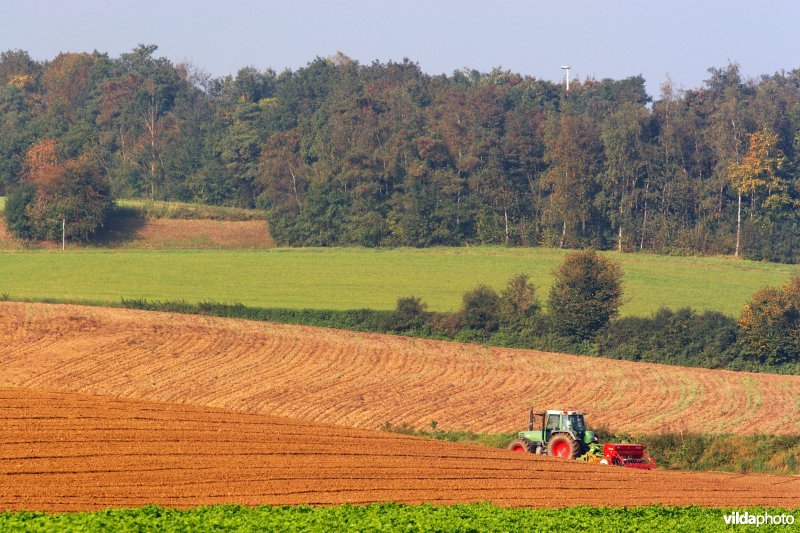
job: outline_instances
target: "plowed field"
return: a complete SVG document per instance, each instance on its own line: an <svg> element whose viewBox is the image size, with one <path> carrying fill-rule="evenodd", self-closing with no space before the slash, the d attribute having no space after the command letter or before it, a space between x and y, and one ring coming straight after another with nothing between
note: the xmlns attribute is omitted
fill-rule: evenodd
<svg viewBox="0 0 800 533"><path fill-rule="evenodd" d="M198 219L150 219L132 235L116 243L112 242L108 245L125 248L162 249L259 249L272 248L274 244L264 221L229 221ZM123 219L118 222L125 227L126 221L130 227L135 224Z"/></svg>
<svg viewBox="0 0 800 533"><path fill-rule="evenodd" d="M651 433L662 431L800 433L800 377L675 367L528 351L505 349L297 326L125 310L37 304L0 303L0 384L208 406L374 429L387 422L425 427L434 419L440 428L496 432L515 432L527 423L527 407L580 409L586 411L590 424L618 431Z"/></svg>
<svg viewBox="0 0 800 533"><path fill-rule="evenodd" d="M208 504L330 504L384 501L449 503L483 501L512 506L558 507L576 505L694 504L719 507L757 505L796 508L800 505L800 477L654 471L645 472L415 438L274 417L227 412L216 409L7 388L0 390L0 509L19 510L71 511L156 504L179 508Z"/></svg>
<svg viewBox="0 0 800 533"><path fill-rule="evenodd" d="M111 220L96 239L95 246L130 249L170 250L209 249L246 250L273 248L274 244L265 221L233 221L198 219L144 219L116 218ZM23 244L11 235L4 220L0 219L0 250L15 250L23 248ZM61 242L44 241L36 245L37 248L60 248ZM77 243L69 243L70 249L87 247Z"/></svg>

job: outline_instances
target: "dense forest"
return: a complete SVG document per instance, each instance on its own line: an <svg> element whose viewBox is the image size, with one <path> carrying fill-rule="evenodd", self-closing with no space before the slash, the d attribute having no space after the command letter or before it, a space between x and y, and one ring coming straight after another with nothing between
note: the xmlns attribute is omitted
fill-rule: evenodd
<svg viewBox="0 0 800 533"><path fill-rule="evenodd" d="M800 261L800 69L744 80L737 64L710 69L703 87L680 91L667 79L656 101L647 96L642 76L618 80L572 80L568 93L564 85L497 69L489 73L461 70L449 76L424 74L413 61L361 64L342 55L316 59L295 72L243 68L234 76L212 78L190 64L176 64L156 55L156 46L141 46L114 59L103 53L63 53L46 62L34 61L24 50L0 53L0 194L16 194L26 224L52 219L56 200L80 188L85 201L102 197L167 199L266 209L275 241L289 245L421 246L479 244L537 245L685 254L718 253L788 262ZM105 208L99 203L90 215L100 222ZM81 238L91 232L89 225L74 234Z"/></svg>

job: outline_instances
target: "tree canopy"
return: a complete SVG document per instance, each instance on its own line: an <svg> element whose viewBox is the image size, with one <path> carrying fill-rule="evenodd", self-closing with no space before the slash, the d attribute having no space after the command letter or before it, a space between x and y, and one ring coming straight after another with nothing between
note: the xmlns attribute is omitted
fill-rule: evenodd
<svg viewBox="0 0 800 533"><path fill-rule="evenodd" d="M362 64L343 55L315 59L301 69L281 72L245 67L235 74L214 79L192 64L176 64L158 55L155 45L142 45L114 59L103 53L64 53L40 63L19 49L0 54L0 195L23 182L27 154L39 142L56 141L61 158L91 161L107 179L113 196L190 201L266 209L275 241L288 245L426 246L475 244L540 245L670 253L734 253L740 240L743 254L751 258L795 262L800 260L800 221L794 206L800 195L800 69L744 80L736 63L712 69L703 86L678 92L667 79L654 102L646 94L643 78L573 80L567 93L563 85L500 69L485 73L465 69L449 75L425 75L414 61ZM768 144L770 175L746 171Z"/></svg>
<svg viewBox="0 0 800 533"><path fill-rule="evenodd" d="M596 333L609 324L611 320L617 316L622 303L622 270L618 263L598 254L593 249L569 253L562 264L554 271L554 281L549 295L548 306L554 328L561 335L581 341L592 339Z"/></svg>

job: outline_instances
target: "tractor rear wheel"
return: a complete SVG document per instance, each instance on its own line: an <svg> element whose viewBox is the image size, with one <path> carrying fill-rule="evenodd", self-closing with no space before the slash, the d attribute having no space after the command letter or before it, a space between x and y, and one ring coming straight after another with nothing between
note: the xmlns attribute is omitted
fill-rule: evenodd
<svg viewBox="0 0 800 533"><path fill-rule="evenodd" d="M548 455L556 457L567 458L573 458L577 457L580 448L576 440L568 434L562 433L552 437L548 443L547 448Z"/></svg>
<svg viewBox="0 0 800 533"><path fill-rule="evenodd" d="M532 444L525 439L517 439L512 441L507 448L508 450L513 451L527 453L532 453Z"/></svg>

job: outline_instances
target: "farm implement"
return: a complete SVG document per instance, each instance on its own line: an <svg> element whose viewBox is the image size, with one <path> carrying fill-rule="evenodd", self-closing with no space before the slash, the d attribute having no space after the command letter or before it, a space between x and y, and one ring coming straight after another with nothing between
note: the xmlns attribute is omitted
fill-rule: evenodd
<svg viewBox="0 0 800 533"><path fill-rule="evenodd" d="M656 467L655 461L645 453L646 446L639 444L608 443L601 445L595 432L586 429L583 413L575 411L548 410L537 414L531 408L528 430L520 432L517 438L507 448L513 451L575 459L593 463L608 464L639 469L650 470ZM536 416L541 417L541 429L534 429Z"/></svg>

